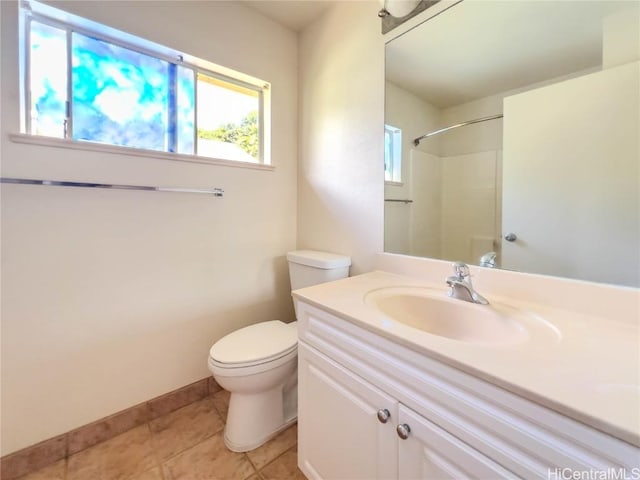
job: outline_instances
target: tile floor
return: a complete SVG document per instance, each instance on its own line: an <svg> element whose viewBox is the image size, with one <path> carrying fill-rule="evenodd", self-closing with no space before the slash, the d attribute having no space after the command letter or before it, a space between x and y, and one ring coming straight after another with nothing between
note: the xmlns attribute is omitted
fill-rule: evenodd
<svg viewBox="0 0 640 480"><path fill-rule="evenodd" d="M106 441L89 448L36 472L23 476L20 480L243 480L306 480L297 466L297 425L292 426L258 449L245 453L234 453L225 448L223 440L223 431L229 397L227 391L220 391L215 394L160 417Z"/></svg>

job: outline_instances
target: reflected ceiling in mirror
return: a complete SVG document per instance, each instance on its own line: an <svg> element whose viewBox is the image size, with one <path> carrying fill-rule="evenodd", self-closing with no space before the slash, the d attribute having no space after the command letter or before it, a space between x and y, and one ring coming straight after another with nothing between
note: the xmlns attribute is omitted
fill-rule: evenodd
<svg viewBox="0 0 640 480"><path fill-rule="evenodd" d="M640 112L640 1L477 1L464 0L386 43L385 152L385 251L620 285L640 286ZM501 115L505 116L452 129L423 139L416 148L412 140L449 126Z"/></svg>

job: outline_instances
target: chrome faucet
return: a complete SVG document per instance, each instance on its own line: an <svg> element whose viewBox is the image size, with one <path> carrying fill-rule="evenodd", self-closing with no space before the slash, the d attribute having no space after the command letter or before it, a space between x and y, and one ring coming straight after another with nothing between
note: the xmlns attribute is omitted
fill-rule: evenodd
<svg viewBox="0 0 640 480"><path fill-rule="evenodd" d="M450 297L478 304L487 305L489 302L482 296L473 289L470 272L468 265L461 262L453 263L454 275L446 278L446 282L450 287L448 294Z"/></svg>

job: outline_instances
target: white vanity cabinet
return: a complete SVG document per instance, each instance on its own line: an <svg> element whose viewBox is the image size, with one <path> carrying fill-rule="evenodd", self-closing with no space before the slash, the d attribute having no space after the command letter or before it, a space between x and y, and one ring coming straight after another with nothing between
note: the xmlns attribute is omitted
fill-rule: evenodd
<svg viewBox="0 0 640 480"><path fill-rule="evenodd" d="M509 472L469 447L428 420L402 405L396 400L305 344L301 344L299 350L300 394L299 435L306 440L298 444L302 468L309 479L359 479L366 480L399 478L404 479L457 479L475 476L479 478L509 478Z"/></svg>
<svg viewBox="0 0 640 480"><path fill-rule="evenodd" d="M355 479L368 480L394 478L397 470L396 438L393 433L393 419L398 417L398 402L372 385L333 362L307 345L299 344L299 404L301 395L303 407L299 409L299 436L307 439L299 445L299 455L303 462L303 470L309 479ZM376 420L379 410L382 421Z"/></svg>
<svg viewBox="0 0 640 480"><path fill-rule="evenodd" d="M405 480L416 479L446 479L457 480L467 478L495 479L504 478L514 478L515 476L487 457L467 445L427 419L400 404L399 411L398 424L401 429L399 436L409 429L408 435L399 440L398 453L398 478Z"/></svg>
<svg viewBox="0 0 640 480"><path fill-rule="evenodd" d="M384 336L296 299L300 343L299 348L298 464L306 476L312 480L485 478L562 478L572 472L598 472L614 469L631 477L634 473L640 477L640 450L636 447L436 360L392 340L392 336Z"/></svg>

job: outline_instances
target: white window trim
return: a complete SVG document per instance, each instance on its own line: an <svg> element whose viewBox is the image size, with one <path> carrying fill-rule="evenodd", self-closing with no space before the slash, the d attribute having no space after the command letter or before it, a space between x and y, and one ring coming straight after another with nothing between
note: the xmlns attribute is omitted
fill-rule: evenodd
<svg viewBox="0 0 640 480"><path fill-rule="evenodd" d="M402 175L402 151L403 147L402 142L402 129L385 123L385 134L387 131L394 135L398 132L399 141L393 143L395 147L391 160L392 164L391 166L392 180L385 180L385 185L396 186L403 186Z"/></svg>
<svg viewBox="0 0 640 480"><path fill-rule="evenodd" d="M271 164L266 164L254 162L247 162L232 160L227 160L188 154L182 154L122 146L101 144L99 143L75 141L66 139L21 133L9 134L9 139L15 143L66 149L133 156L187 162L254 169L258 170L271 171L275 171L275 166Z"/></svg>
<svg viewBox="0 0 640 480"><path fill-rule="evenodd" d="M92 151L106 152L200 163L237 166L267 170L273 170L271 151L271 87L270 83L244 73L180 52L131 34L32 0L21 0L20 28L21 98L20 115L21 133L9 135L13 142ZM259 158L257 162L247 162L199 156L195 154L184 154L113 145L108 145L42 136L29 133L29 91L28 24L23 15L28 15L33 19L50 25L73 30L79 33L95 37L118 46L132 50L192 69L196 73L207 75L257 91L259 95ZM194 134L197 135L197 123L194 123Z"/></svg>

